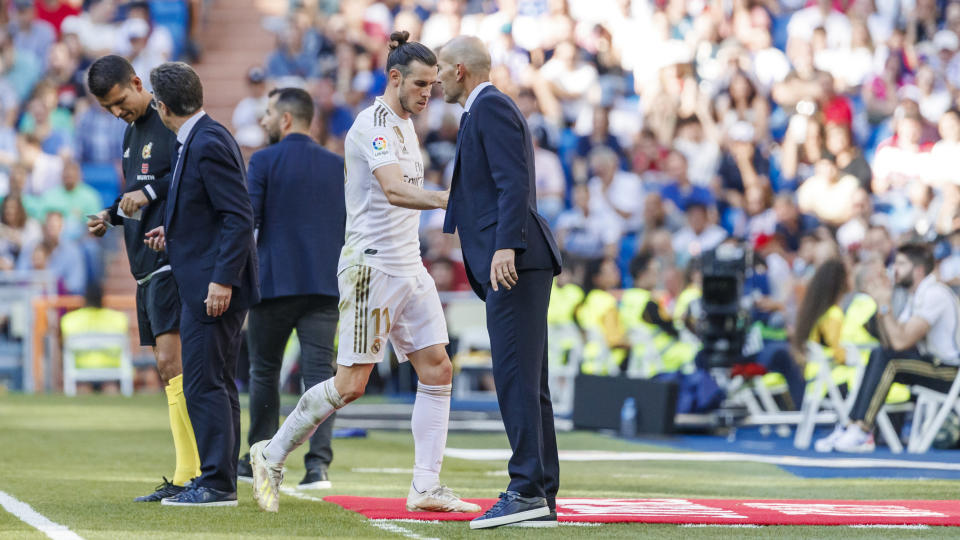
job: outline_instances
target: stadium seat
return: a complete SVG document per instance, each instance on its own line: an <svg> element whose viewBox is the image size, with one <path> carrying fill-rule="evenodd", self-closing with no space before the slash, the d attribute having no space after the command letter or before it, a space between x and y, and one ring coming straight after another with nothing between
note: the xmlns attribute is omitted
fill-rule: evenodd
<svg viewBox="0 0 960 540"><path fill-rule="evenodd" d="M168 29L173 39L174 48L173 53L173 59L179 59L183 53L185 47L186 41L188 18L189 18L187 2L183 0L151 0L150 5L152 22Z"/></svg>
<svg viewBox="0 0 960 540"><path fill-rule="evenodd" d="M489 336L486 327L486 305L477 298L451 300L445 307L448 330L451 340L456 340L456 348L453 352L455 374L453 388L453 397L462 400L489 396L484 392L482 396L473 395L472 389L474 380L492 372L492 360L489 354L483 352L490 350Z"/></svg>
<svg viewBox="0 0 960 540"><path fill-rule="evenodd" d="M82 171L84 182L91 186L99 193L104 204L110 204L115 200L120 192L120 178L116 167L111 163L104 164L92 163L87 163L82 165Z"/></svg>
<svg viewBox="0 0 960 540"><path fill-rule="evenodd" d="M129 396L133 395L133 381L134 373L129 339L127 335L108 333L85 333L65 337L63 351L63 369L64 391L67 396L76 396L77 382L93 382L120 381L122 395ZM120 352L118 364L114 366L110 366L83 368L77 366L76 356L85 352L102 351L116 352Z"/></svg>
<svg viewBox="0 0 960 540"><path fill-rule="evenodd" d="M929 449L938 431L945 421L951 410L955 410L960 414L960 403L957 398L960 393L960 374L958 374L950 388L946 394L921 386L914 386L910 388L917 397L917 402L914 410L913 425L910 434L908 445L908 453L924 453Z"/></svg>

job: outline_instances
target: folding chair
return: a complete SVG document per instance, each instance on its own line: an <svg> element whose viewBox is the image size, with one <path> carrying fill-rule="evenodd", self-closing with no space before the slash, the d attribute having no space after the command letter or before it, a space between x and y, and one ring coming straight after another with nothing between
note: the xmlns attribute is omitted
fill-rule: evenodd
<svg viewBox="0 0 960 540"><path fill-rule="evenodd" d="M486 306L482 300L471 298L472 299L452 300L446 305L445 312L449 334L458 341L453 356L456 372L453 388L454 397L461 400L477 397L471 390L471 381L492 371L492 358L488 355L471 355L470 351L490 351L489 337L486 326ZM489 393L484 392L482 397L489 397Z"/></svg>
<svg viewBox="0 0 960 540"><path fill-rule="evenodd" d="M122 395L129 396L133 395L133 381L134 373L129 338L126 334L96 333L71 335L64 340L63 353L64 391L67 396L76 396L77 382L89 382L120 381ZM119 365L112 367L84 368L76 366L76 357L81 353L95 351L108 351L112 353L120 351Z"/></svg>
<svg viewBox="0 0 960 540"><path fill-rule="evenodd" d="M960 372L946 394L921 386L912 386L911 389L918 397L914 411L913 424L908 443L908 453L924 453L929 449L938 431L945 421L951 410L955 410L960 415L960 403L957 398L960 393Z"/></svg>
<svg viewBox="0 0 960 540"><path fill-rule="evenodd" d="M801 410L801 417L794 439L795 448L806 449L810 446L815 425L819 423L835 423L848 421L851 408L864 373L865 365L862 360L860 347L852 345L846 347L848 363L853 359L856 366L856 388L849 389L847 398L844 399L832 376L832 364L819 344L807 341L807 361L815 363L818 367L815 380L807 386ZM903 448L884 407L880 409L876 419L877 426L893 453L901 453ZM821 406L827 406L827 411L821 411Z"/></svg>
<svg viewBox="0 0 960 540"><path fill-rule="evenodd" d="M564 324L553 324L548 326L549 385L555 414L563 416L572 413L574 400L574 381L580 369L580 362L584 344L582 335L577 325L571 322ZM566 361L562 362L565 354Z"/></svg>

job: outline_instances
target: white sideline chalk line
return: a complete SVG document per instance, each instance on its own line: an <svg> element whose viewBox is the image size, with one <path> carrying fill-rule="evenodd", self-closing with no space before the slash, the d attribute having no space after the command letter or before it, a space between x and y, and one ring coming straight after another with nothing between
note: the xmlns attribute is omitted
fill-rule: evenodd
<svg viewBox="0 0 960 540"><path fill-rule="evenodd" d="M371 520L367 521L375 527L385 531L401 535L412 540L441 540L436 538L426 537L421 536L411 531L392 522L397 520ZM325 502L323 499L311 496L300 492L292 488L281 486L280 489L281 493L304 500L316 502Z"/></svg>
<svg viewBox="0 0 960 540"><path fill-rule="evenodd" d="M601 461L674 461L697 462L749 462L793 466L836 468L889 468L960 471L960 463L947 463L876 458L823 458L792 456L777 456L730 452L628 452L571 450L559 452L560 461L586 462ZM476 461L496 461L509 459L512 451L505 449L470 449L446 448L445 455L454 458Z"/></svg>
<svg viewBox="0 0 960 540"><path fill-rule="evenodd" d="M874 529L897 529L920 530L930 529L930 526L921 524L913 525L908 524L904 525L894 525L872 524L862 524L858 525L850 525L851 528Z"/></svg>
<svg viewBox="0 0 960 540"><path fill-rule="evenodd" d="M38 530L50 538L56 540L82 540L84 539L65 526L54 522L37 512L27 504L15 498L4 491L0 491L0 504L5 510L32 527Z"/></svg>

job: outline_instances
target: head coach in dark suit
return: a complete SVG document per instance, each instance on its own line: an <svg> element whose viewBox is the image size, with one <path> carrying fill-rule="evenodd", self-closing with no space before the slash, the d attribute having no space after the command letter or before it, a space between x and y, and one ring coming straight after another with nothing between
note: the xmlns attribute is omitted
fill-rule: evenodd
<svg viewBox="0 0 960 540"><path fill-rule="evenodd" d="M547 223L537 214L532 140L526 121L512 100L489 83L490 55L479 38L460 36L443 47L439 56L439 76L446 102L463 104L465 111L460 122L451 190L443 232L459 232L464 260L473 289L486 303L487 323L492 348L493 372L500 409L513 454L508 466L511 479L508 489L491 511L471 522L471 529L535 520L530 526L551 526L556 524L555 499L559 483L559 471L554 423L547 376L547 314L552 277L560 272L560 254Z"/></svg>
<svg viewBox="0 0 960 540"><path fill-rule="evenodd" d="M249 307L259 300L258 264L255 246L253 213L246 187L244 166L239 147L227 129L204 113L202 85L196 72L185 63L169 62L152 69L151 81L162 122L177 135L179 154L171 180L165 212L164 225L147 233L147 242L152 248L166 248L181 300L181 334L185 395L197 442L201 465L201 476L193 480L189 489L162 501L162 505L205 506L236 506L236 484L240 437L240 411L235 380L237 358L241 342L241 327Z"/></svg>
<svg viewBox="0 0 960 540"><path fill-rule="evenodd" d="M314 114L313 100L307 92L298 88L274 89L270 94L266 113L261 122L272 145L255 153L250 158L247 178L256 227L262 301L250 309L247 332L250 355L250 426L247 441L252 444L272 437L279 427L279 379L285 345L294 328L301 347L301 371L305 388L310 388L333 376L334 340L339 316L337 266L345 236L344 159L322 147L310 137L309 130ZM311 437L309 450L305 457L306 475L300 483L300 488L329 488L327 469L332 459L331 436L334 423L331 419L321 424ZM241 475L252 475L248 455L240 463Z"/></svg>

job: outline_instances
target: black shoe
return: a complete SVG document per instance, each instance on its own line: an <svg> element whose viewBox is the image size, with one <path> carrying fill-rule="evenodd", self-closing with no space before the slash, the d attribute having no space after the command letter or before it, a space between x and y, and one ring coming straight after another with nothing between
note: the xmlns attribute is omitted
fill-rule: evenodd
<svg viewBox="0 0 960 540"><path fill-rule="evenodd" d="M252 468L250 464L250 454L248 452L238 459L237 472L238 479L244 481L252 483L253 477Z"/></svg>
<svg viewBox="0 0 960 540"><path fill-rule="evenodd" d="M523 497L517 492L511 490L501 494L498 502L482 516L474 519L470 522L470 529L478 529L496 527L530 520L550 515L550 511L545 498L541 497Z"/></svg>
<svg viewBox="0 0 960 540"><path fill-rule="evenodd" d="M328 477L326 466L317 466L307 470L306 474L297 487L302 490L325 489L330 489L332 485Z"/></svg>
<svg viewBox="0 0 960 540"><path fill-rule="evenodd" d="M541 517L518 522L507 525L513 527L538 528L549 528L558 526L557 515L556 511L552 510L549 514Z"/></svg>
<svg viewBox="0 0 960 540"><path fill-rule="evenodd" d="M153 493L135 498L133 502L160 502L162 499L176 495L183 491L185 487L175 485L166 479L166 477L163 477L163 483L157 486Z"/></svg>
<svg viewBox="0 0 960 540"><path fill-rule="evenodd" d="M173 496L165 498L161 501L161 505L168 506L204 506L208 507L227 506L236 506L238 505L236 492L228 492L206 487L191 487Z"/></svg>

